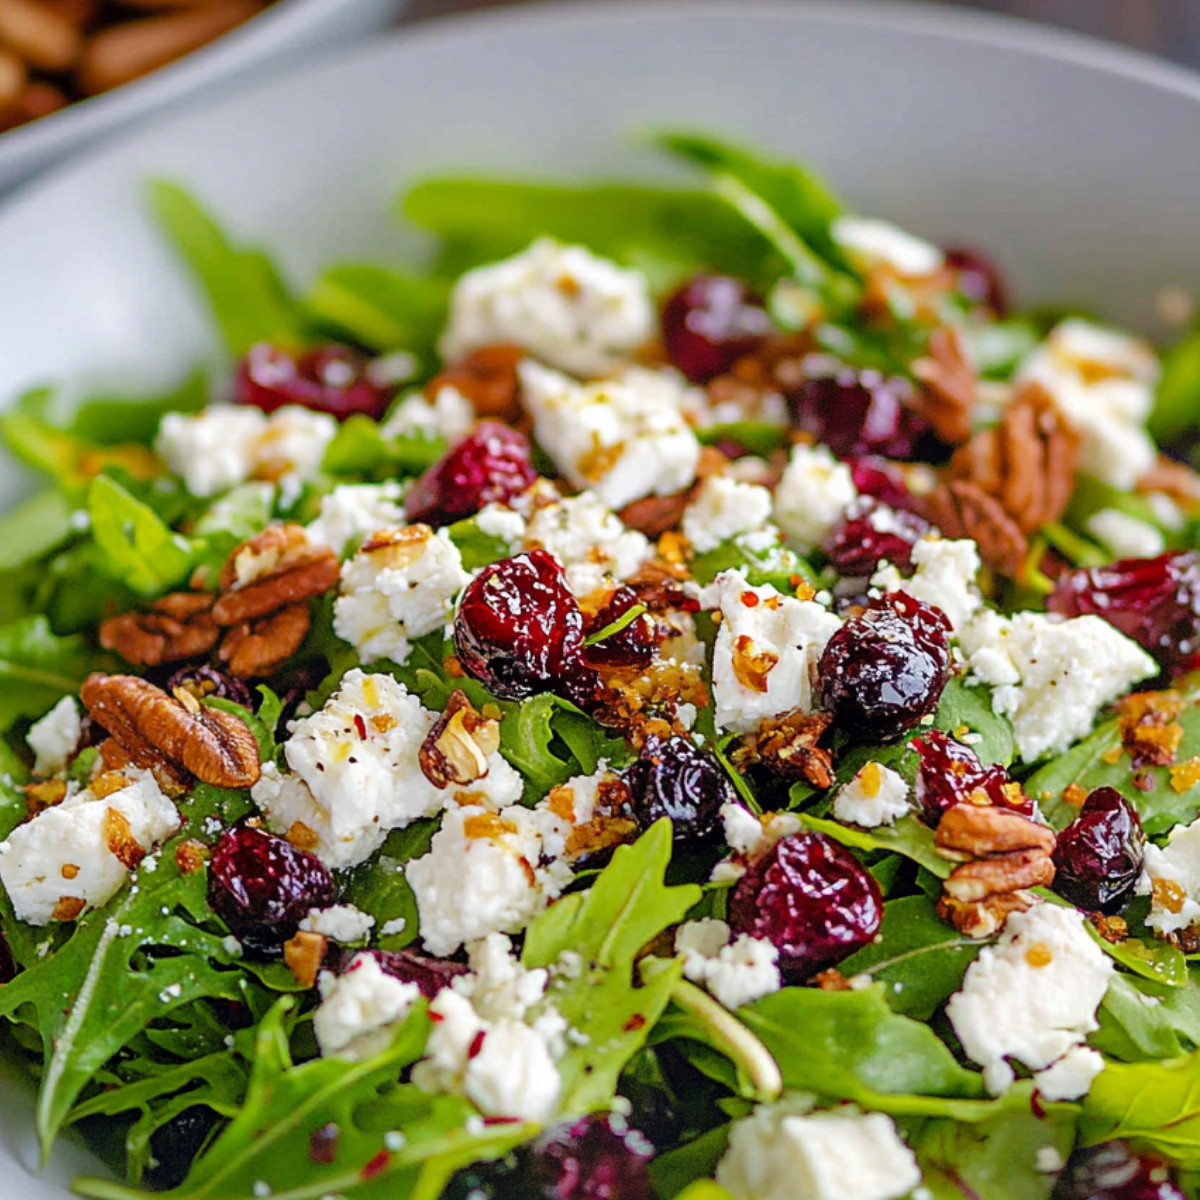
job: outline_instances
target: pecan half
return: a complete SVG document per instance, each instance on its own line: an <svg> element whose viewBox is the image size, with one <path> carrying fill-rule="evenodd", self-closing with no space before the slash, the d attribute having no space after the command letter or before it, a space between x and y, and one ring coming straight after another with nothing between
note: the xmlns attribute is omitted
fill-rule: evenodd
<svg viewBox="0 0 1200 1200"><path fill-rule="evenodd" d="M941 485L923 499L922 512L949 539L967 538L977 542L981 559L987 566L1004 575L1015 576L1020 573L1028 553L1028 543L1024 533L999 502L973 483L958 481Z"/></svg>
<svg viewBox="0 0 1200 1200"><path fill-rule="evenodd" d="M418 751L418 761L423 774L436 787L462 786L483 778L489 771L488 757L498 749L500 740L498 721L486 717L476 710L462 691L456 689L450 696L445 709L431 728Z"/></svg>
<svg viewBox="0 0 1200 1200"><path fill-rule="evenodd" d="M952 899L969 902L982 900L987 897L1040 886L1047 886L1053 882L1055 871L1053 863L1047 853L1039 849L1028 849L959 864L943 883L944 893Z"/></svg>
<svg viewBox="0 0 1200 1200"><path fill-rule="evenodd" d="M1047 855L1053 852L1056 840L1052 830L1031 820L1023 814L991 806L960 803L952 806L943 814L935 835L935 845L942 856L952 860L961 861L1017 851L1040 850Z"/></svg>
<svg viewBox="0 0 1200 1200"><path fill-rule="evenodd" d="M232 714L201 705L184 692L185 701L178 700L147 681L133 676L92 674L83 684L80 697L94 720L104 728L136 764L152 768L157 759L182 767L203 782L226 788L247 788L259 780L260 768L257 742L245 723Z"/></svg>
<svg viewBox="0 0 1200 1200"><path fill-rule="evenodd" d="M953 446L962 445L971 437L971 411L976 399L976 376L968 358L965 340L960 329L952 326L940 326L930 334L927 354L911 363L913 374L923 386L915 398L914 408L931 426L941 441Z"/></svg>
<svg viewBox="0 0 1200 1200"><path fill-rule="evenodd" d="M1025 891L989 895L979 901L961 901L945 895L938 900L937 914L966 936L978 939L990 937L998 933L1011 913L1026 911L1038 902L1037 897Z"/></svg>
<svg viewBox="0 0 1200 1200"><path fill-rule="evenodd" d="M666 496L651 496L631 502L618 512L617 516L627 527L636 530L653 539L678 526L691 499L692 491Z"/></svg>
<svg viewBox="0 0 1200 1200"><path fill-rule="evenodd" d="M518 364L526 355L522 348L513 344L499 343L482 347L466 355L425 385L425 396L433 402L443 387L453 387L472 405L478 417L497 419L510 424L518 424L522 416Z"/></svg>
<svg viewBox="0 0 1200 1200"><path fill-rule="evenodd" d="M228 626L259 618L322 594L337 584L339 573L338 559L330 547L310 545L303 527L296 525L277 525L268 528L233 551L222 569L219 580L221 594L211 610L217 625Z"/></svg>
<svg viewBox="0 0 1200 1200"><path fill-rule="evenodd" d="M102 621L99 627L99 639L104 648L116 652L127 662L141 666L153 666L180 661L207 654L217 642L220 632L211 615L213 596L203 593L180 592L167 595L152 604L148 610L128 612Z"/></svg>
<svg viewBox="0 0 1200 1200"><path fill-rule="evenodd" d="M740 771L758 762L785 779L806 779L814 788L823 789L832 785L835 780L830 752L817 744L833 720L832 714L822 712L806 714L797 711L763 723L755 732L741 736L731 753L731 761Z"/></svg>
<svg viewBox="0 0 1200 1200"><path fill-rule="evenodd" d="M229 673L240 680L269 674L298 650L309 630L311 621L308 603L303 601L283 608L257 620L238 623L227 630L218 652L218 657L226 666Z"/></svg>

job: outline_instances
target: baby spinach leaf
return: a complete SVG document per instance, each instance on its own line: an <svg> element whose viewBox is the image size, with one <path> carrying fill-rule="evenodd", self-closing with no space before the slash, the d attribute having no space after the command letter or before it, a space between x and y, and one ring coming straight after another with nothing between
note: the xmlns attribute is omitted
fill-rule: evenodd
<svg viewBox="0 0 1200 1200"><path fill-rule="evenodd" d="M188 373L177 386L162 394L144 397L95 396L84 400L69 416L63 425L66 431L97 446L112 446L122 443L136 443L148 446L153 443L163 416L168 413L194 413L206 407L210 398L210 385L207 372L200 366Z"/></svg>
<svg viewBox="0 0 1200 1200"><path fill-rule="evenodd" d="M728 1146L729 1125L720 1125L689 1142L657 1156L651 1163L650 1172L656 1194L667 1200L676 1196L683 1200L732 1200L731 1194L711 1180L718 1162Z"/></svg>
<svg viewBox="0 0 1200 1200"><path fill-rule="evenodd" d="M508 556L510 552L508 544L503 540L486 533L479 528L475 518L471 517L452 524L448 529L448 535L460 552L464 569L468 571L474 571Z"/></svg>
<svg viewBox="0 0 1200 1200"><path fill-rule="evenodd" d="M1179 1057L1187 1048L1200 1047L1200 990L1194 982L1184 987L1163 986L1118 972L1111 979L1099 1012L1100 1030L1089 1036L1090 1043L1108 1055L1131 1062L1149 1059L1166 1059Z"/></svg>
<svg viewBox="0 0 1200 1200"><path fill-rule="evenodd" d="M323 470L333 475L372 479L390 479L400 476L419 475L446 453L447 445L442 437L428 438L418 432L387 438L378 423L363 414L355 414L339 425L338 430L326 449L322 464Z"/></svg>
<svg viewBox="0 0 1200 1200"><path fill-rule="evenodd" d="M958 677L953 677L948 682L940 700L935 721L935 727L961 740L964 734L977 736L978 741L971 741L971 748L985 765L996 763L1007 766L1015 759L1016 745L1011 724L1007 718L996 714L992 707L991 689L983 685L969 687Z"/></svg>
<svg viewBox="0 0 1200 1200"><path fill-rule="evenodd" d="M912 816L901 817L891 826L881 826L870 831L801 813L795 814L806 828L822 833L847 846L862 851L889 851L901 854L913 860L938 877L944 879L949 875L953 865L936 851L934 840L934 831Z"/></svg>
<svg viewBox="0 0 1200 1200"><path fill-rule="evenodd" d="M53 633L45 617L37 614L0 627L0 729L8 729L19 717L41 717L64 695L76 693L94 663L82 636L59 637Z"/></svg>
<svg viewBox="0 0 1200 1200"><path fill-rule="evenodd" d="M35 561L70 539L74 533L72 518L75 508L61 491L52 489L40 492L12 509L0 518L0 570L9 570Z"/></svg>
<svg viewBox="0 0 1200 1200"><path fill-rule="evenodd" d="M101 564L106 573L138 594L147 597L158 596L188 578L195 556L194 547L183 537L174 533L150 508L137 500L110 478L99 475L92 483L88 493L87 506L94 538L102 554Z"/></svg>
<svg viewBox="0 0 1200 1200"><path fill-rule="evenodd" d="M338 265L323 272L314 283L306 299L309 314L314 321L375 351L409 349L424 353L432 349L445 320L450 290L449 281L377 264L352 263Z"/></svg>
<svg viewBox="0 0 1200 1200"><path fill-rule="evenodd" d="M1148 424L1149 432L1160 441L1196 424L1200 418L1200 330L1194 328L1164 354L1162 361L1162 374L1157 388L1154 405Z"/></svg>

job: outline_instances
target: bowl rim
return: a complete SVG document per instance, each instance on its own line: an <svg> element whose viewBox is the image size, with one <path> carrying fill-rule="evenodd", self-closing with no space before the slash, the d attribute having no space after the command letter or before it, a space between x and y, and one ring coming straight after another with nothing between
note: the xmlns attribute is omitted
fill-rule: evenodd
<svg viewBox="0 0 1200 1200"><path fill-rule="evenodd" d="M273 41L281 39L339 9L353 9L357 0L283 0L257 13L227 33L140 78L106 92L71 103L63 109L0 134L0 167L28 159L35 171L43 157L52 170L54 156L89 134L100 136L114 124L181 99L215 73L218 80L229 73L246 69L269 53ZM28 179L18 181L13 190L24 186Z"/></svg>

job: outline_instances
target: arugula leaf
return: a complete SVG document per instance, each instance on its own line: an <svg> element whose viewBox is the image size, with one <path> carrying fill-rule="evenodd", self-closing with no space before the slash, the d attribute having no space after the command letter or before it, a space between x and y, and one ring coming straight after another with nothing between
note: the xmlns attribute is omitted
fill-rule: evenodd
<svg viewBox="0 0 1200 1200"><path fill-rule="evenodd" d="M431 350L444 324L451 285L446 280L373 264L338 264L323 272L313 284L306 301L310 315L315 321L376 351L388 351L402 348L426 352Z"/></svg>
<svg viewBox="0 0 1200 1200"><path fill-rule="evenodd" d="M406 862L425 853L438 825L438 821L427 821L390 834L388 844L379 852L363 863L338 874L342 898L375 917L376 924L371 941L383 949L398 950L416 940L419 928L419 913L414 894L403 870ZM385 925L402 917L405 923L399 932L383 936L379 933ZM398 835L414 834L402 839Z"/></svg>
<svg viewBox="0 0 1200 1200"><path fill-rule="evenodd" d="M149 187L149 202L153 216L207 297L211 314L232 358L240 358L256 343L267 342L289 349L298 349L304 342L303 318L296 304L289 298L275 269L260 251L236 246L194 197L179 185L165 180L154 180Z"/></svg>
<svg viewBox="0 0 1200 1200"><path fill-rule="evenodd" d="M176 534L147 506L137 500L110 478L100 475L93 480L88 493L87 506L94 538L102 554L101 564L106 573L141 596L151 597L160 595L187 578L194 562L194 549L186 539Z"/></svg>
<svg viewBox="0 0 1200 1200"><path fill-rule="evenodd" d="M913 816L899 818L892 826L882 826L870 831L813 816L800 811L796 815L804 827L823 834L851 848L862 851L889 851L901 854L917 863L939 878L944 880L949 874L953 865L936 851L934 831Z"/></svg>
<svg viewBox="0 0 1200 1200"><path fill-rule="evenodd" d="M448 527L448 536L459 550L465 571L473 571L509 556L510 552L509 546L504 540L485 533L479 528L475 516L456 522Z"/></svg>
<svg viewBox="0 0 1200 1200"><path fill-rule="evenodd" d="M64 695L77 693L82 682L94 665L82 636L59 637L54 634L44 616L34 615L0 627L0 702L0 729L8 729L19 717L41 717Z"/></svg>
<svg viewBox="0 0 1200 1200"><path fill-rule="evenodd" d="M531 805L576 773L578 765L573 757L563 758L551 748L556 736L551 724L562 703L551 694L541 694L506 710L500 722L500 751L510 764L522 774L525 780L524 803Z"/></svg>
<svg viewBox="0 0 1200 1200"><path fill-rule="evenodd" d="M967 686L960 677L953 677L948 682L943 692L936 715L935 728L960 738L967 732L977 735L980 740L972 743L971 748L985 765L997 763L1008 767L1016 757L1016 744L1011 723L1007 718L996 714L992 709L991 689L984 685Z"/></svg>
<svg viewBox="0 0 1200 1200"><path fill-rule="evenodd" d="M1148 429L1155 439L1160 441L1196 424L1200 415L1200 330L1194 328L1164 354L1162 361L1162 373L1157 389L1153 409L1148 422Z"/></svg>
<svg viewBox="0 0 1200 1200"><path fill-rule="evenodd" d="M1180 1057L1189 1048L1200 1047L1200 990L1194 982L1184 987L1165 986L1116 972L1111 979L1099 1012L1100 1029L1089 1036L1089 1042L1107 1055L1129 1061Z"/></svg>
<svg viewBox="0 0 1200 1200"><path fill-rule="evenodd" d="M797 584L802 582L814 585L818 579L808 563L783 544L774 545L763 548L743 535L726 540L712 550L696 556L691 565L693 576L703 587L723 571L731 569L743 570L750 586L772 585L784 595L793 593Z"/></svg>
<svg viewBox="0 0 1200 1200"><path fill-rule="evenodd" d="M168 413L195 413L206 407L210 398L210 386L208 374L204 368L198 367L189 372L178 385L163 394L146 397L96 396L83 400L63 425L67 432L97 446L112 446L123 443L137 443L148 447L153 443L163 416Z"/></svg>
<svg viewBox="0 0 1200 1200"><path fill-rule="evenodd" d="M72 517L75 508L59 489L41 491L0 517L0 570L8 570L36 561L71 538L73 534Z"/></svg>
<svg viewBox="0 0 1200 1200"><path fill-rule="evenodd" d="M417 433L387 438L378 423L363 414L355 414L339 425L337 433L327 446L322 463L323 470L337 476L348 475L373 479L390 479L398 476L419 475L446 453L447 445L442 437L429 438Z"/></svg>
<svg viewBox="0 0 1200 1200"><path fill-rule="evenodd" d="M588 1032L587 1044L572 1046L558 1064L563 1083L559 1110L565 1114L581 1113L610 1104L623 1066L641 1046L665 1008L682 969L676 961L634 988L634 963L642 949L667 927L680 921L702 896L698 885L667 887L663 881L673 846L670 821L657 821L635 844L619 847L587 892L567 894L534 920L526 930L522 961L527 968L553 966L565 952L580 956L584 967L574 979L558 972L546 997L572 1028Z"/></svg>

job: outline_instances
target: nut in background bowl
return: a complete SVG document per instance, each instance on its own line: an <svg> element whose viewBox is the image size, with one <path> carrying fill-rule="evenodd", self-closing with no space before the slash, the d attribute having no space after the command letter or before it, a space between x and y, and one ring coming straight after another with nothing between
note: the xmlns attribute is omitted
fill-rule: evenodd
<svg viewBox="0 0 1200 1200"><path fill-rule="evenodd" d="M293 64L306 55L314 55L387 27L399 16L409 0L279 0L214 41L133 82L74 104L0 135L0 194L78 149L94 145L97 139L204 94L211 95L223 86L253 81Z"/></svg>

